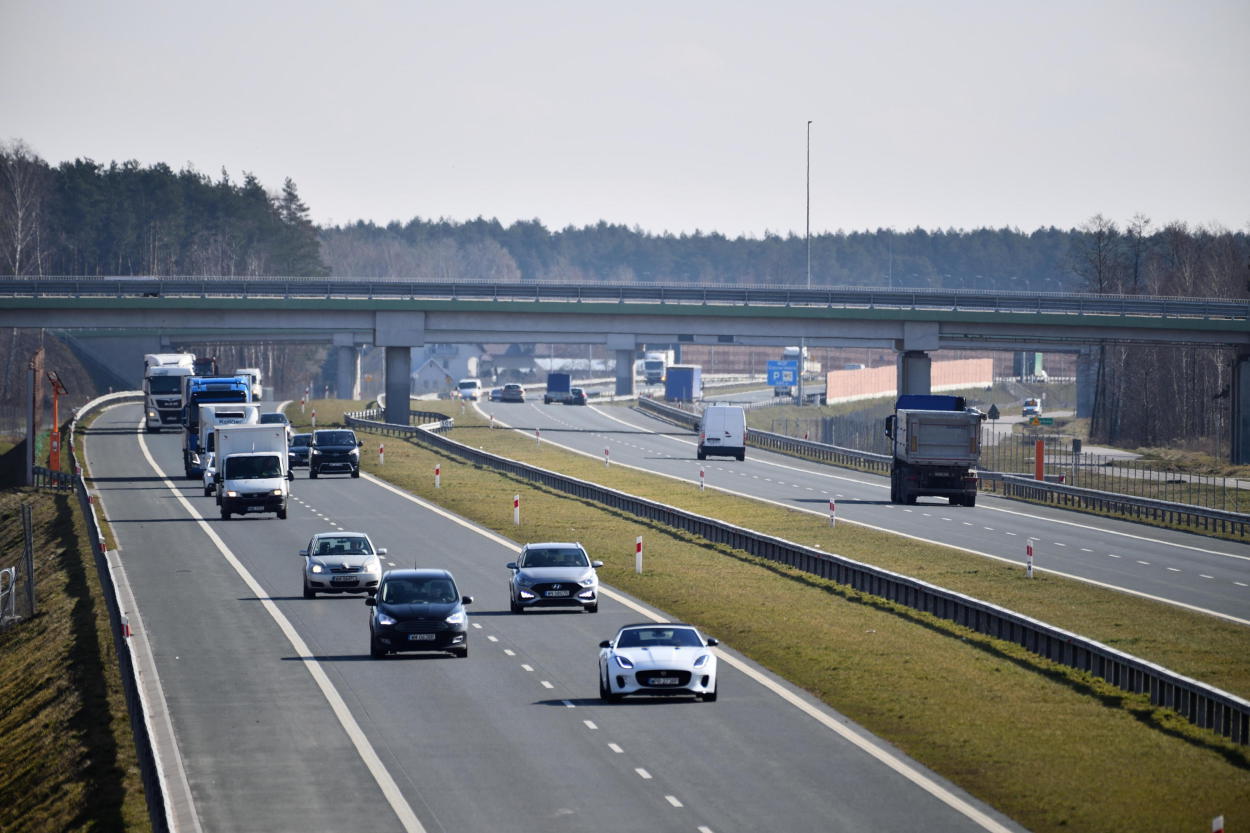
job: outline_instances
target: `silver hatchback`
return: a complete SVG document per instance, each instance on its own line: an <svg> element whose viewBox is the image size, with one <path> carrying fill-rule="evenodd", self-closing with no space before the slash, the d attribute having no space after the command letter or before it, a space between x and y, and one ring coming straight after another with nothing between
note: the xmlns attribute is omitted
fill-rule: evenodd
<svg viewBox="0 0 1250 833"><path fill-rule="evenodd" d="M513 573L509 586L511 611L518 614L528 607L545 606L578 606L593 614L598 611L598 577L596 571L604 562L590 560L584 548L578 543L532 543L524 546L517 560L506 565Z"/></svg>
<svg viewBox="0 0 1250 833"><path fill-rule="evenodd" d="M303 594L306 599L313 598L319 593L376 593L382 572L380 557L387 554L386 548L375 549L365 532L321 532L313 536L306 549L300 550L300 556L305 559Z"/></svg>

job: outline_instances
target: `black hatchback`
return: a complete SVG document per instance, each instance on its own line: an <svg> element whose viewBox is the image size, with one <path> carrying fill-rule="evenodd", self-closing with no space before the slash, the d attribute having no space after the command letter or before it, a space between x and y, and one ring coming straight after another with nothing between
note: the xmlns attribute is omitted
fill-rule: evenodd
<svg viewBox="0 0 1250 833"><path fill-rule="evenodd" d="M314 479L324 473L348 473L353 477L359 477L359 449L364 443L356 438L354 431L347 429L321 429L313 432L309 461L309 476Z"/></svg>
<svg viewBox="0 0 1250 833"><path fill-rule="evenodd" d="M452 576L448 571L435 569L403 569L384 572L375 597L366 598L366 604L372 607L370 618L370 655L378 659L389 653L420 651L448 652L462 658L467 656L468 615L465 606L472 603L472 597L461 595Z"/></svg>

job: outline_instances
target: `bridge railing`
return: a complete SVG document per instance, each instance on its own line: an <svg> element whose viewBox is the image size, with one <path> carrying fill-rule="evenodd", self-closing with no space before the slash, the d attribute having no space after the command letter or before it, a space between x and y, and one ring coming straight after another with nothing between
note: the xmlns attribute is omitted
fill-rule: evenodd
<svg viewBox="0 0 1250 833"><path fill-rule="evenodd" d="M992 471L977 471L983 489L1011 498L1043 503L1074 510L1182 527L1202 533L1250 537L1250 515L1195 505L1101 491ZM866 452L750 429L746 441L751 446L865 471L888 474L891 466L891 456ZM639 399L639 409L693 430L698 424L699 416L687 406L681 407L648 399Z"/></svg>
<svg viewBox="0 0 1250 833"><path fill-rule="evenodd" d="M1079 635L995 605L903 575L715 519L480 450L420 426L387 425L364 416L380 416L379 412L346 413L347 424L366 430L386 430L392 435L408 435L461 459L644 519L694 534L708 541L725 545L945 619L991 637L1016 643L1042 657L1092 674L1125 691L1147 694L1152 704L1171 708L1193 723L1243 744L1250 744L1250 701ZM429 423L444 430L453 422L440 415Z"/></svg>
<svg viewBox="0 0 1250 833"><path fill-rule="evenodd" d="M917 290L856 287L800 288L743 285L707 286L602 283L450 281L441 280L268 277L262 278L210 277L106 277L52 276L0 278L0 297L98 297L139 298L176 297L429 299L767 306L972 311L1108 316L1250 320L1250 301L1238 299L1071 293L1035 293L980 290Z"/></svg>

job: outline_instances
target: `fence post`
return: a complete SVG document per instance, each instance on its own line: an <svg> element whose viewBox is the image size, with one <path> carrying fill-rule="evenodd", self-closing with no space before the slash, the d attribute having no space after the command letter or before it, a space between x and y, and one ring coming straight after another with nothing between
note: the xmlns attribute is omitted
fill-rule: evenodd
<svg viewBox="0 0 1250 833"><path fill-rule="evenodd" d="M33 554L33 538L32 513L30 504L22 504L21 511L24 539L24 548L23 557L26 574L26 591L29 614L32 618L37 612L36 602L35 573Z"/></svg>

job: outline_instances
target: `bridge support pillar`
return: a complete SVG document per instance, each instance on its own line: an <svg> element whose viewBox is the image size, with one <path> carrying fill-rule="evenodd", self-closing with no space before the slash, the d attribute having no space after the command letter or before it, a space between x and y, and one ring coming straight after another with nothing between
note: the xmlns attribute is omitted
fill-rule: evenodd
<svg viewBox="0 0 1250 833"><path fill-rule="evenodd" d="M386 403L384 420L388 423L403 425L409 425L410 409L412 348L407 346L386 346L385 351L385 381Z"/></svg>
<svg viewBox="0 0 1250 833"><path fill-rule="evenodd" d="M1099 357L1095 348L1084 348L1078 354L1076 364L1076 417L1089 419L1093 416L1096 392Z"/></svg>
<svg viewBox="0 0 1250 833"><path fill-rule="evenodd" d="M897 362L897 391L899 395L910 394L931 394L931 358L926 352L918 350L907 350L899 354Z"/></svg>
<svg viewBox="0 0 1250 833"><path fill-rule="evenodd" d="M339 345L335 348L337 352L336 373L336 386L338 399L359 399L359 373L361 352L355 345Z"/></svg>
<svg viewBox="0 0 1250 833"><path fill-rule="evenodd" d="M1236 357L1233 365L1231 394L1231 445L1230 462L1243 465L1250 462L1250 354L1241 354Z"/></svg>
<svg viewBox="0 0 1250 833"><path fill-rule="evenodd" d="M616 396L631 396L635 395L634 361L635 349L618 349L614 351L615 357L615 378L616 382L615 391Z"/></svg>

